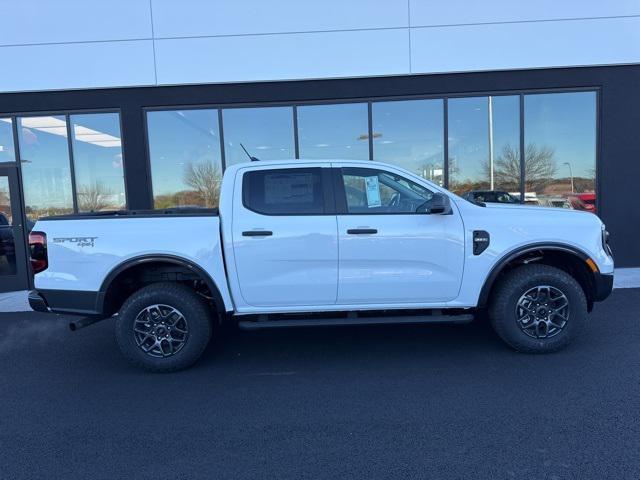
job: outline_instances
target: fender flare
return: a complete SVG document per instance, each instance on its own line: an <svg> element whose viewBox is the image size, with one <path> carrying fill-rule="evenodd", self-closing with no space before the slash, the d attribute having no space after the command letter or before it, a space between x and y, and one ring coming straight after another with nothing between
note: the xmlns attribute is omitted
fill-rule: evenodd
<svg viewBox="0 0 640 480"><path fill-rule="evenodd" d="M203 279L207 285L211 293L216 309L219 313L226 313L226 308L223 299L217 286L211 277L206 271L196 264L184 258L178 256L166 254L149 254L135 257L125 260L110 270L101 285L99 292L98 306L100 311L105 312L105 307L106 293L117 276L130 268L146 263L157 262L163 262L181 266L186 268L192 271Z"/></svg>
<svg viewBox="0 0 640 480"><path fill-rule="evenodd" d="M520 255L541 250L554 250L572 254L584 262L591 257L577 247L561 243L545 242L540 243L530 244L522 246L510 251L504 255L494 264L481 289L477 305L479 307L485 307L488 303L489 295L494 284L499 275L508 264Z"/></svg>

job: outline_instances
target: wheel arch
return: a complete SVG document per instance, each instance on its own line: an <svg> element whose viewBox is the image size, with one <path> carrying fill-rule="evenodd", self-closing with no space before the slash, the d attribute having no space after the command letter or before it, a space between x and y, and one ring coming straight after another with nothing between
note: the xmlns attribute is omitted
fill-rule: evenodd
<svg viewBox="0 0 640 480"><path fill-rule="evenodd" d="M547 259L541 262L549 265L558 267L573 275L580 284L584 291L587 298L589 312L592 308L595 294L595 276L587 261L594 262L587 253L575 246L561 243L537 243L518 247L504 255L494 264L481 289L478 300L478 307L482 308L487 306L492 290L501 274L505 273L515 266L540 261L534 254L539 253L543 259L547 253ZM577 272L566 271L577 267Z"/></svg>
<svg viewBox="0 0 640 480"><path fill-rule="evenodd" d="M99 293L98 307L101 312L109 314L115 313L109 293L110 293L116 281L128 272L145 265L160 264L173 265L185 269L200 278L206 285L211 295L211 298L217 312L222 313L226 312L226 307L219 289L212 277L202 268L193 262L185 258L178 256L166 254L148 254L130 258L120 263L111 269L103 281L100 288Z"/></svg>

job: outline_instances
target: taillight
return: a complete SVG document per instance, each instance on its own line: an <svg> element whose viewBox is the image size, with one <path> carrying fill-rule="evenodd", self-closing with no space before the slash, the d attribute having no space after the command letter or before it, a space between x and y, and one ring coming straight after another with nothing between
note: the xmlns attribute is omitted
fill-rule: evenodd
<svg viewBox="0 0 640 480"><path fill-rule="evenodd" d="M47 269L48 265L46 235L44 232L32 231L29 235L30 261L34 275Z"/></svg>

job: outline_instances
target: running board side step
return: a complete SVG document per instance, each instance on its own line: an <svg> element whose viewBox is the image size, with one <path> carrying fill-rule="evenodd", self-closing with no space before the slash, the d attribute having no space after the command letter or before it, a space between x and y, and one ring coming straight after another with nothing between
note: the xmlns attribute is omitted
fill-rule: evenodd
<svg viewBox="0 0 640 480"><path fill-rule="evenodd" d="M457 323L465 324L471 322L474 317L472 314L461 314L459 315L428 315L406 316L364 317L324 318L300 319L258 320L241 320L237 322L240 329L247 330L254 330L271 328L292 327L342 326L359 325L417 324L434 323Z"/></svg>

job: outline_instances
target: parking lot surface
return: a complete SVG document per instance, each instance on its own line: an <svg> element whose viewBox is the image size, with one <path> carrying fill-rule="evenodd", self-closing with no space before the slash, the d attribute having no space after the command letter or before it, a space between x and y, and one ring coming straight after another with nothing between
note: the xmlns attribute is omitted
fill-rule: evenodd
<svg viewBox="0 0 640 480"><path fill-rule="evenodd" d="M150 374L134 369L121 357L114 340L112 319L71 334L66 327L68 318L32 313L0 313L0 478L100 478L171 479L284 478L589 479L640 479L640 289L616 291L604 304L598 304L583 334L565 351L545 356L523 355L509 350L485 324L316 328L242 332L228 327L216 338L200 363L190 370L173 374Z"/></svg>

